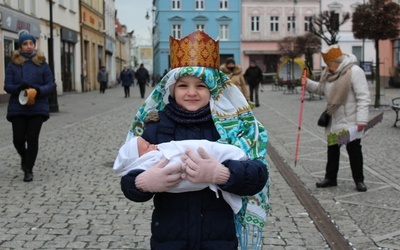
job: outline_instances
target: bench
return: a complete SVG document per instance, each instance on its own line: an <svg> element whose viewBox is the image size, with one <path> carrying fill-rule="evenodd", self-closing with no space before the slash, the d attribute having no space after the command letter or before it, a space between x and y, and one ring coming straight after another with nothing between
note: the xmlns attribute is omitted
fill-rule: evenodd
<svg viewBox="0 0 400 250"><path fill-rule="evenodd" d="M399 114L398 114L400 110L400 97L397 97L392 99L392 103L391 107L396 113L396 119L394 124L393 127L397 127L396 125L399 120L400 122Z"/></svg>

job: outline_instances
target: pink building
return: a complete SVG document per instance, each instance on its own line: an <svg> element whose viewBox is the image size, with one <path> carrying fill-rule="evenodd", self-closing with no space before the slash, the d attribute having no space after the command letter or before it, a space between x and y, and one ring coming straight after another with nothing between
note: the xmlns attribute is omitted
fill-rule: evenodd
<svg viewBox="0 0 400 250"><path fill-rule="evenodd" d="M261 69L266 73L276 73L281 56L279 52L279 41L288 36L294 36L303 35L310 30L310 21L313 16L319 13L320 4L318 0L302 0L292 1L250 1L242 0L242 39L241 44L242 52L241 59L242 57L241 65L245 70L249 65L250 61L254 60ZM320 69L320 55L314 55L313 64L315 69Z"/></svg>

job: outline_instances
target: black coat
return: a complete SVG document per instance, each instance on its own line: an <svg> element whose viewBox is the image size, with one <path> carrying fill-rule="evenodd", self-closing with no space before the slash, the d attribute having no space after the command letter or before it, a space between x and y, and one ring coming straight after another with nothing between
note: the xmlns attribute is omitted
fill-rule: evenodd
<svg viewBox="0 0 400 250"><path fill-rule="evenodd" d="M150 81L150 77L148 72L146 68L142 67L138 69L137 70L135 74L135 76L139 84L145 84L149 82Z"/></svg>
<svg viewBox="0 0 400 250"><path fill-rule="evenodd" d="M218 199L215 193L208 188L199 191L180 193L143 193L135 188L135 177L143 170L133 170L121 179L121 188L128 199L138 202L144 202L153 198L154 206L151 227L152 234L151 241L151 249L168 250L204 249L229 250L238 248L238 241L236 235L232 208L225 202L220 192ZM156 144L174 140L197 139L204 139L215 141L219 139L219 135L212 121L202 123L190 124L177 123L169 119L163 112L159 112L160 121L147 125L142 137L151 143ZM260 191L264 186L268 178L268 173L266 167L262 162L256 160L240 161L228 160L222 163L230 169L231 174L227 184L218 186L223 190L240 195L252 195Z"/></svg>
<svg viewBox="0 0 400 250"><path fill-rule="evenodd" d="M263 78L262 70L257 66L252 67L250 66L245 72L244 77L249 85L252 86L256 86L260 83L262 82Z"/></svg>

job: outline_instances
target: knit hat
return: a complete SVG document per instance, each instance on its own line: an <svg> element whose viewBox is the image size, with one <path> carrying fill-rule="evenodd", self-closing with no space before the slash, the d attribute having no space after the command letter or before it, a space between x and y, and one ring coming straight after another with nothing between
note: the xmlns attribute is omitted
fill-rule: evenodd
<svg viewBox="0 0 400 250"><path fill-rule="evenodd" d="M229 58L227 58L225 62L225 64L230 64L231 63L236 64L234 59L231 57Z"/></svg>
<svg viewBox="0 0 400 250"><path fill-rule="evenodd" d="M326 50L322 51L321 52L324 62L327 63L331 62L341 57L343 54L338 44L334 44L334 45L329 46Z"/></svg>
<svg viewBox="0 0 400 250"><path fill-rule="evenodd" d="M23 43L27 40L29 40L33 41L33 42L36 47L36 40L34 36L30 34L27 30L21 30L19 33L19 39L18 43L19 47L21 47Z"/></svg>

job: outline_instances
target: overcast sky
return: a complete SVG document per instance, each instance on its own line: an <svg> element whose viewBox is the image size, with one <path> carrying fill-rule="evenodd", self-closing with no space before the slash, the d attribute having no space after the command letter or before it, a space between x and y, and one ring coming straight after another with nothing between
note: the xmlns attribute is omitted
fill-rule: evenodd
<svg viewBox="0 0 400 250"><path fill-rule="evenodd" d="M152 11L152 0L115 0L115 7L117 11L117 18L119 19L120 23L127 26L127 31L130 32L134 29L134 35L136 36L136 40L138 44L146 44L150 45L151 41ZM148 11L150 16L149 20L145 20L146 12Z"/></svg>

